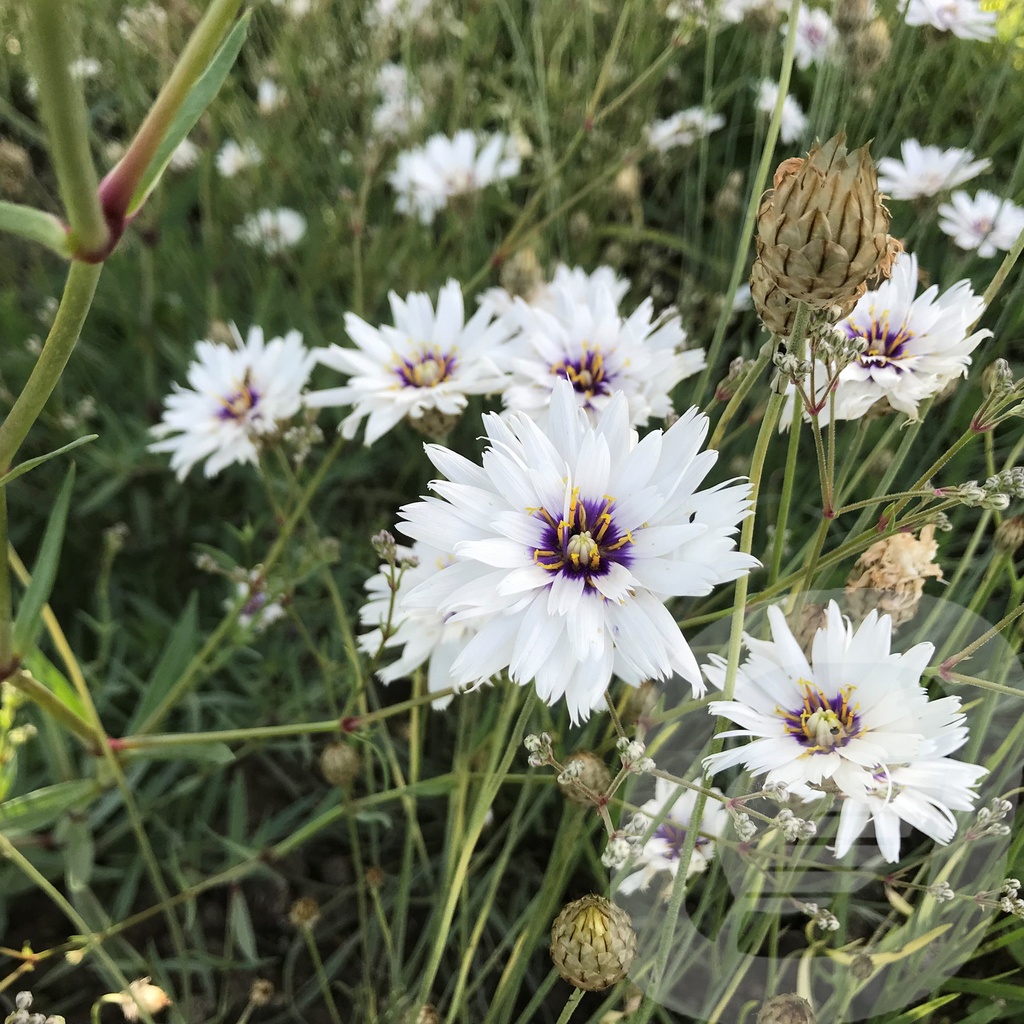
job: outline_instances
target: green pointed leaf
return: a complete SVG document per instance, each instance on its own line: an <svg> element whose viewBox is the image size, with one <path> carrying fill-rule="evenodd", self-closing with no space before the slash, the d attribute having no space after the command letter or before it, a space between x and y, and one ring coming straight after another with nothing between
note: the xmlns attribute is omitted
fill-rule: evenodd
<svg viewBox="0 0 1024 1024"><path fill-rule="evenodd" d="M91 434L82 437L60 448L49 453L29 460L14 467L0 478L0 486L4 486L21 476L56 457L67 453L98 438L98 434Z"/></svg>
<svg viewBox="0 0 1024 1024"><path fill-rule="evenodd" d="M19 605L13 629L13 644L15 657L20 660L34 645L40 630L43 609L49 599L55 581L74 482L74 465L72 465L54 503L35 564L32 570L31 579Z"/></svg>
<svg viewBox="0 0 1024 1024"><path fill-rule="evenodd" d="M130 747L119 752L119 756L122 761L160 760L189 761L217 764L227 764L235 760L235 754L226 743L183 742L179 744L162 745L154 747Z"/></svg>
<svg viewBox="0 0 1024 1024"><path fill-rule="evenodd" d="M235 889L232 894L229 910L228 921L232 936L237 947L245 957L254 962L259 960L254 930L250 913L245 898L240 889Z"/></svg>
<svg viewBox="0 0 1024 1024"><path fill-rule="evenodd" d="M127 214L129 218L139 210L163 174L175 149L187 136L207 107L216 95L234 64L245 38L252 12L246 12L235 25L201 77L197 81L183 103L149 165L146 169L130 202Z"/></svg>
<svg viewBox="0 0 1024 1024"><path fill-rule="evenodd" d="M32 207L0 200L0 229L41 244L63 257L70 259L72 254L68 233L61 221L52 215Z"/></svg>
<svg viewBox="0 0 1024 1024"><path fill-rule="evenodd" d="M72 809L82 811L100 794L101 788L95 780L88 779L58 783L0 803L0 828L6 835L15 832L28 833L50 826L64 813Z"/></svg>
<svg viewBox="0 0 1024 1024"><path fill-rule="evenodd" d="M128 736L138 730L139 726L161 702L182 673L198 646L198 596L193 592L183 613L174 627L152 676L146 685L143 696L124 734Z"/></svg>
<svg viewBox="0 0 1024 1024"><path fill-rule="evenodd" d="M42 684L56 696L60 702L78 717L87 721L88 715L85 707L69 680L63 674L38 648L34 648L23 659L24 666L35 680Z"/></svg>
<svg viewBox="0 0 1024 1024"><path fill-rule="evenodd" d="M62 820L57 836L62 844L65 861L65 879L70 891L75 894L88 886L95 862L95 847L91 828L86 820L76 815Z"/></svg>

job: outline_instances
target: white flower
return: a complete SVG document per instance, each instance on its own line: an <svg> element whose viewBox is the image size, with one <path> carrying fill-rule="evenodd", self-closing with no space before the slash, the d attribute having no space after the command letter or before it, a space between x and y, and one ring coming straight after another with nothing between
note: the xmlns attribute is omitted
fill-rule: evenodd
<svg viewBox="0 0 1024 1024"><path fill-rule="evenodd" d="M611 294L617 308L630 288L630 281L619 276L611 266L603 265L588 273L578 266L571 268L561 263L556 266L552 281L540 285L527 299L530 305L551 313L556 312L559 302L566 297L577 303L591 304L596 294ZM489 301L499 314L505 314L513 308L516 299L501 286L486 289L478 301Z"/></svg>
<svg viewBox="0 0 1024 1024"><path fill-rule="evenodd" d="M799 103L792 95L787 93L784 100L780 128L780 138L783 143L791 143L799 141L807 132L808 120ZM758 85L758 95L755 106L757 110L770 116L774 110L779 90L779 84L769 79L762 79Z"/></svg>
<svg viewBox="0 0 1024 1024"><path fill-rule="evenodd" d="M740 764L770 785L777 783L808 800L824 794L826 780L856 806L843 808L836 854L842 855L873 813L885 836L879 836L883 855L893 860L890 812L921 827L940 842L947 842L955 825L947 808L959 809L965 800L964 779L978 780L985 770L951 761L945 756L962 745L968 738L958 696L930 700L918 682L934 651L934 645L922 642L903 654L891 653L891 618L872 610L856 630L843 618L835 601L828 605L826 625L815 633L809 662L777 606L767 609L773 640L744 637L750 654L737 672L734 700L711 702L709 712L733 720L740 727L720 735L746 738L749 743L705 758L705 768L712 773ZM710 682L723 688L726 662L714 654L704 670ZM924 813L921 802L930 804L935 814ZM938 828L938 818L946 819L946 827Z"/></svg>
<svg viewBox="0 0 1024 1024"><path fill-rule="evenodd" d="M385 684L410 675L424 663L428 664L427 675L428 691L433 694L457 685L451 674L451 666L475 628L464 622L444 617L434 608L409 608L403 600L413 589L453 561L452 556L418 541L410 548L399 546L396 550L396 564L405 559L414 559L416 564L402 570L397 591L393 599L389 581L390 568L386 565L364 585L369 598L360 610L360 623L371 629L359 637L359 648L372 657L380 651L382 642L385 650L402 649L401 657L375 674ZM444 708L452 701L452 695L435 698L432 703L435 708ZM385 643L382 627L390 625L390 634Z"/></svg>
<svg viewBox="0 0 1024 1024"><path fill-rule="evenodd" d="M257 85L257 106L260 113L264 115L268 115L284 107L287 103L287 93L283 88L270 78L262 78Z"/></svg>
<svg viewBox="0 0 1024 1024"><path fill-rule="evenodd" d="M699 453L709 421L693 408L667 430L650 432L641 442L629 426L626 396L615 395L594 428L579 406L570 383L560 381L553 396L547 434L523 414L484 416L488 444L480 466L441 446L427 445L427 456L447 479L430 484L437 496L402 507L402 533L454 555L455 561L414 589L403 601L405 607L432 608L478 627L451 667L459 685L479 684L507 668L511 680L523 686L533 681L541 698L551 704L564 696L574 723L600 704L613 674L632 685L681 673L698 693L703 687L693 654L663 602L671 596L708 594L716 584L736 579L758 564L752 557L735 551L736 524L750 512L746 482L697 490L717 459L717 452Z"/></svg>
<svg viewBox="0 0 1024 1024"><path fill-rule="evenodd" d="M998 12L994 10L983 10L977 0L902 0L901 9L905 9L905 20L908 25L914 26L929 25L942 31L949 31L960 38L979 40L989 40L995 37Z"/></svg>
<svg viewBox="0 0 1024 1024"><path fill-rule="evenodd" d="M195 464L206 459L204 472L210 478L232 463L258 463L258 445L301 409L301 393L314 364L314 357L304 346L297 330L265 343L262 329L252 326L245 342L232 325L235 342L234 347L203 340L196 344L196 359L188 369L189 390L174 384L174 392L165 398L163 420L151 430L159 440L148 446L150 451L171 453L171 467L182 481Z"/></svg>
<svg viewBox="0 0 1024 1024"><path fill-rule="evenodd" d="M430 224L438 211L444 208L451 197L475 192L497 181L512 177L520 171L520 161L513 140L500 132L487 139L479 138L472 130L462 129L451 138L439 133L430 137L424 146L399 153L395 170L388 175L388 180L398 194L396 208L399 212L416 214L423 224Z"/></svg>
<svg viewBox="0 0 1024 1024"><path fill-rule="evenodd" d="M822 8L810 8L801 3L796 23L795 62L800 69L808 69L812 63L821 63L830 59L838 41L838 35L828 14ZM784 39L788 37L789 27L788 22L779 29Z"/></svg>
<svg viewBox="0 0 1024 1024"><path fill-rule="evenodd" d="M941 204L938 209L941 230L952 238L959 247L965 249L976 249L980 257L991 257L999 250L1009 251L1024 228L1024 209L985 190L979 190L973 200L966 192L957 191L952 194L950 203Z"/></svg>
<svg viewBox="0 0 1024 1024"><path fill-rule="evenodd" d="M541 422L558 381L567 379L572 383L578 404L595 423L616 392L624 393L632 426L645 426L651 417L663 417L672 410L671 391L681 380L701 371L705 365L704 349L685 350L686 334L674 309L654 320L652 300L646 299L630 317L619 316L616 294L602 287L589 288L580 295L579 289L552 284L545 295L545 309L518 300L506 318L518 331L498 355L499 365L511 375L502 397L505 408L525 413Z"/></svg>
<svg viewBox="0 0 1024 1024"><path fill-rule="evenodd" d="M241 144L230 138L221 147L215 156L215 163L220 176L230 178L245 170L262 162L263 157L261 151L250 141Z"/></svg>
<svg viewBox="0 0 1024 1024"><path fill-rule="evenodd" d="M723 115L710 112L699 106L671 114L668 118L653 121L646 129L648 143L651 148L663 153L676 146L689 146L723 127L726 122Z"/></svg>
<svg viewBox="0 0 1024 1024"><path fill-rule="evenodd" d="M88 57L80 57L73 61L69 66L69 70L72 76L81 80L85 80L92 79L98 76L102 70L102 65L98 60Z"/></svg>
<svg viewBox="0 0 1024 1024"><path fill-rule="evenodd" d="M389 62L383 65L378 73L376 87L382 101L372 114L373 133L386 138L406 135L423 117L425 108L423 99L404 66Z"/></svg>
<svg viewBox="0 0 1024 1024"><path fill-rule="evenodd" d="M179 172L189 170L197 164L201 150L186 137L178 145L171 154L168 166L172 171Z"/></svg>
<svg viewBox="0 0 1024 1024"><path fill-rule="evenodd" d="M223 606L225 610L230 610L235 604L238 598L246 596L246 602L238 616L238 623L244 629L251 629L256 633L261 633L271 625L285 616L285 611L278 596L272 595L267 588L267 582L260 570L256 569L249 572L247 580L236 582L234 597L226 599Z"/></svg>
<svg viewBox="0 0 1024 1024"><path fill-rule="evenodd" d="M931 196L961 184L983 172L992 165L989 159L974 161L974 152L958 148L942 149L933 145L923 146L915 139L907 139L901 145L902 161L890 157L882 158L878 163L878 188L893 199L909 200Z"/></svg>
<svg viewBox="0 0 1024 1024"><path fill-rule="evenodd" d="M394 27L400 29L410 29L426 14L430 6L431 0L374 0L365 15L367 23L372 27L381 28Z"/></svg>
<svg viewBox="0 0 1024 1024"><path fill-rule="evenodd" d="M891 406L916 420L919 402L941 391L950 380L966 375L972 350L993 332L984 328L968 335L968 330L985 309L982 297L974 294L969 280L959 281L940 295L935 284L914 299L918 281L917 258L903 253L895 264L891 279L863 295L850 315L836 326L848 337L866 339L868 349L841 371L835 399L837 419L857 419L877 401L886 398Z"/></svg>
<svg viewBox="0 0 1024 1024"><path fill-rule="evenodd" d="M616 890L627 895L638 890L646 890L654 876L666 870L673 879L678 872L680 856L687 841L687 830L691 827L697 795L696 790L682 788L662 777L656 780L655 797L641 805L640 812L651 820L662 820L648 840L634 855L634 865L640 869L625 877ZM724 804L719 800L707 798L698 831L702 834L697 837L686 871L686 878L704 872L715 855L715 839L720 838L728 819ZM714 792L721 796L717 788Z"/></svg>
<svg viewBox="0 0 1024 1024"><path fill-rule="evenodd" d="M126 7L117 25L118 31L127 42L146 50L157 41L164 38L168 17L167 10L153 2L148 2L139 7Z"/></svg>
<svg viewBox="0 0 1024 1024"><path fill-rule="evenodd" d="M307 224L304 216L296 211L288 208L280 208L275 210L261 209L256 214L248 216L236 230L235 236L247 244L261 247L267 255L277 255L296 245L305 236Z"/></svg>
<svg viewBox="0 0 1024 1024"><path fill-rule="evenodd" d="M300 19L306 16L314 10L314 0L270 0L275 6L284 10L289 17L296 19Z"/></svg>
<svg viewBox="0 0 1024 1024"><path fill-rule="evenodd" d="M345 317L345 329L357 348L345 348L335 344L317 354L320 362L351 377L346 386L315 392L306 397L307 405L318 407L342 405L355 407L340 426L345 437L354 437L362 420L366 419L365 444L371 445L404 418L419 419L431 410L453 417L465 410L468 395L494 392L504 386L504 378L492 359L495 348L507 338L512 328L494 317L492 308L486 303L466 322L461 287L452 279L440 291L436 310L425 293L412 293L403 300L394 291L388 295L395 324L375 328L350 312Z"/></svg>

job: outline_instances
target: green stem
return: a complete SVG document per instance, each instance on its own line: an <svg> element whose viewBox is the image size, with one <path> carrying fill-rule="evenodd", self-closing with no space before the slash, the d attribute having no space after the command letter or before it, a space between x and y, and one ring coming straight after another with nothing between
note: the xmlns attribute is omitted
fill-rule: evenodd
<svg viewBox="0 0 1024 1024"><path fill-rule="evenodd" d="M39 357L26 385L0 428L0 472L7 471L15 455L57 384L74 348L91 305L102 266L73 261L70 266L64 292L53 324Z"/></svg>
<svg viewBox="0 0 1024 1024"><path fill-rule="evenodd" d="M963 447L978 436L976 431L968 429L947 449L943 452L909 489L910 493L921 490L935 474L949 462ZM904 498L898 502L889 518L894 520L906 505L910 499Z"/></svg>
<svg viewBox="0 0 1024 1024"><path fill-rule="evenodd" d="M41 244L65 258L70 258L71 250L67 232L62 222L55 216L25 205L0 200L0 229Z"/></svg>
<svg viewBox="0 0 1024 1024"><path fill-rule="evenodd" d="M14 657L13 650L13 606L9 566L7 558L1 556L8 546L7 492L5 487L0 487L0 671L5 677L13 666Z"/></svg>
<svg viewBox="0 0 1024 1024"><path fill-rule="evenodd" d="M968 333L973 332L984 313L990 305L1001 288L1024 248L1024 229L1022 231L1007 254L990 284L983 294L983 311L968 329Z"/></svg>
<svg viewBox="0 0 1024 1024"><path fill-rule="evenodd" d="M747 370L732 396L729 400L716 426L708 443L708 448L719 449L727 427L765 368L771 363L774 342L774 338L762 347L754 364Z"/></svg>
<svg viewBox="0 0 1024 1024"><path fill-rule="evenodd" d="M567 1024L583 997L584 993L584 989L576 989L568 999L559 1016L556 1024Z"/></svg>
<svg viewBox="0 0 1024 1024"><path fill-rule="evenodd" d="M803 421L803 399L797 391L794 395L794 403L780 505L776 519L769 583L776 581L780 575L785 545L785 538L797 470L797 461L799 450L799 439Z"/></svg>
<svg viewBox="0 0 1024 1024"><path fill-rule="evenodd" d="M331 991L322 960L311 929L307 927L302 929L307 946L314 968L318 984L323 995L328 1012L333 1024L341 1024L341 1018L333 995Z"/></svg>
<svg viewBox="0 0 1024 1024"><path fill-rule="evenodd" d="M49 148L53 159L61 196L69 220L72 251L100 251L106 245L109 233L98 197L98 181L89 145L87 113L81 83L71 74L71 66L77 55L73 31L74 20L64 0L31 0L25 3L27 52L38 83L40 113L47 130Z"/></svg>
<svg viewBox="0 0 1024 1024"><path fill-rule="evenodd" d="M19 671L8 677L7 682L26 696L41 708L51 717L84 741L88 749L94 753L99 753L95 731L90 724L72 711L49 689L26 672Z"/></svg>

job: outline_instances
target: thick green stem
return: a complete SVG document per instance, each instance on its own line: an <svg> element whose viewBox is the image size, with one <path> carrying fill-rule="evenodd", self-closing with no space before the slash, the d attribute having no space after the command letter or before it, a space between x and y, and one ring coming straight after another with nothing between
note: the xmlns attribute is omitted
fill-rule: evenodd
<svg viewBox="0 0 1024 1024"><path fill-rule="evenodd" d="M63 295L52 327L40 355L27 383L0 428L0 473L8 469L15 455L55 387L77 341L92 301L102 266L72 261Z"/></svg>
<svg viewBox="0 0 1024 1024"><path fill-rule="evenodd" d="M99 251L105 247L109 234L98 196L98 181L89 146L87 113L81 85L72 75L71 66L78 54L73 35L73 17L65 0L31 0L26 3L26 42L29 59L38 82L40 114L47 129L48 142L71 232L72 251Z"/></svg>
<svg viewBox="0 0 1024 1024"><path fill-rule="evenodd" d="M0 671L6 675L13 669L13 609L9 565L6 558L0 557ZM8 528L6 488L0 486L0 552L6 551L8 544Z"/></svg>

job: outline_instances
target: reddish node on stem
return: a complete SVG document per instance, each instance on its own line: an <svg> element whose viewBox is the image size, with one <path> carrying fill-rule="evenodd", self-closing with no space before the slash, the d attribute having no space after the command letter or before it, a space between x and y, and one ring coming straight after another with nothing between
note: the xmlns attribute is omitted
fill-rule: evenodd
<svg viewBox="0 0 1024 1024"><path fill-rule="evenodd" d="M360 728L361 722L360 718L356 716L350 716L340 719L340 728L343 733L351 733Z"/></svg>
<svg viewBox="0 0 1024 1024"><path fill-rule="evenodd" d="M501 267L507 259L506 255L500 251L496 251L490 259L490 265L496 269Z"/></svg>
<svg viewBox="0 0 1024 1024"><path fill-rule="evenodd" d="M887 516L883 515L879 518L876 528L879 533L884 532L888 528L889 524L889 520Z"/></svg>
<svg viewBox="0 0 1024 1024"><path fill-rule="evenodd" d="M584 121L583 128L586 133L589 133L593 130L594 124L593 118L591 116L587 116Z"/></svg>
<svg viewBox="0 0 1024 1024"><path fill-rule="evenodd" d="M108 737L108 745L110 750L117 752L126 749L127 744L123 739L112 737Z"/></svg>
<svg viewBox="0 0 1024 1024"><path fill-rule="evenodd" d="M945 660L940 666L938 670L939 675L945 682L952 682L952 673L957 663L956 659L951 657Z"/></svg>
<svg viewBox="0 0 1024 1024"><path fill-rule="evenodd" d="M833 520L835 517L835 510L830 506L826 506L823 510L823 517L828 520Z"/></svg>

